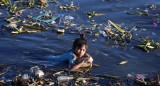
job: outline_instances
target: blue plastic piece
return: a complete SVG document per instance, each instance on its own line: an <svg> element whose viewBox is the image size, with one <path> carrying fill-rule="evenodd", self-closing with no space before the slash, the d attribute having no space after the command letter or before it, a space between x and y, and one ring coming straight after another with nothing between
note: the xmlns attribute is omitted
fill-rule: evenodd
<svg viewBox="0 0 160 86"><path fill-rule="evenodd" d="M60 17L58 16L52 16L52 19L45 20L39 19L43 16L49 16L49 14L48 13L44 13L42 14L38 15L40 16L34 17L33 18L33 19L41 22L49 23L53 21L54 20L58 19Z"/></svg>
<svg viewBox="0 0 160 86"><path fill-rule="evenodd" d="M59 14L60 17L64 17L64 14Z"/></svg>

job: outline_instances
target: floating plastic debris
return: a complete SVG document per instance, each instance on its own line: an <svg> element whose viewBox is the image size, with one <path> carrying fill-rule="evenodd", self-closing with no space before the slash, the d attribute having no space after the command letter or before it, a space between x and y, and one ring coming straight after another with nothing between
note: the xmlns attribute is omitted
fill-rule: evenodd
<svg viewBox="0 0 160 86"><path fill-rule="evenodd" d="M144 11L148 12L149 10L147 7Z"/></svg>
<svg viewBox="0 0 160 86"><path fill-rule="evenodd" d="M55 24L56 23L53 19L51 23L51 24Z"/></svg>
<svg viewBox="0 0 160 86"><path fill-rule="evenodd" d="M57 32L60 33L64 33L66 31L63 29L57 29Z"/></svg>
<svg viewBox="0 0 160 86"><path fill-rule="evenodd" d="M37 70L36 72L35 70L35 75L39 77L43 77L44 76L44 72L41 70Z"/></svg>
<svg viewBox="0 0 160 86"><path fill-rule="evenodd" d="M59 14L59 17L64 17L64 14Z"/></svg>
<svg viewBox="0 0 160 86"><path fill-rule="evenodd" d="M98 39L92 39L92 42L94 42Z"/></svg>
<svg viewBox="0 0 160 86"><path fill-rule="evenodd" d="M66 18L64 19L69 20L73 20L75 18L69 15L64 17Z"/></svg>
<svg viewBox="0 0 160 86"><path fill-rule="evenodd" d="M157 27L157 25L154 21L153 26L156 27Z"/></svg>
<svg viewBox="0 0 160 86"><path fill-rule="evenodd" d="M21 77L25 80L28 80L29 78L28 74L25 74Z"/></svg>
<svg viewBox="0 0 160 86"><path fill-rule="evenodd" d="M152 35L156 36L156 33L152 32Z"/></svg>
<svg viewBox="0 0 160 86"><path fill-rule="evenodd" d="M105 38L107 35L105 31L101 31L100 29L99 33L103 35Z"/></svg>
<svg viewBox="0 0 160 86"><path fill-rule="evenodd" d="M90 12L87 12L88 19L93 18L95 16L102 16L107 14L101 14L97 13L94 11Z"/></svg>
<svg viewBox="0 0 160 86"><path fill-rule="evenodd" d="M58 16L52 16L47 13L43 13L43 14L38 15L40 16L34 17L33 18L33 19L41 22L49 23L53 21L54 20L58 19L60 17ZM43 17L48 17L51 16L51 19L40 19Z"/></svg>
<svg viewBox="0 0 160 86"><path fill-rule="evenodd" d="M122 64L120 65L125 64L129 61L123 61L118 64Z"/></svg>
<svg viewBox="0 0 160 86"><path fill-rule="evenodd" d="M75 27L75 30L81 31L82 29L82 27Z"/></svg>
<svg viewBox="0 0 160 86"><path fill-rule="evenodd" d="M156 9L157 7L157 6L153 4L154 5L150 5L149 8L152 9Z"/></svg>
<svg viewBox="0 0 160 86"><path fill-rule="evenodd" d="M17 25L15 24L9 24L7 25L6 26L6 27L11 28L17 27Z"/></svg>
<svg viewBox="0 0 160 86"><path fill-rule="evenodd" d="M130 74L127 74L127 77L132 78L134 78L134 75Z"/></svg>
<svg viewBox="0 0 160 86"><path fill-rule="evenodd" d="M73 0L70 5L66 4L65 6L59 6L59 9L62 10L72 10L70 9L74 10L78 10L79 8L75 6L74 7Z"/></svg>
<svg viewBox="0 0 160 86"><path fill-rule="evenodd" d="M58 82L68 82L69 80L73 80L75 78L72 76L58 76L57 80L58 78Z"/></svg>
<svg viewBox="0 0 160 86"><path fill-rule="evenodd" d="M136 74L136 78L139 79L145 79L147 74Z"/></svg>
<svg viewBox="0 0 160 86"><path fill-rule="evenodd" d="M30 68L31 72L32 72L36 75L34 76L38 76L40 78L44 76L44 72L41 70L40 69L38 66L35 66Z"/></svg>

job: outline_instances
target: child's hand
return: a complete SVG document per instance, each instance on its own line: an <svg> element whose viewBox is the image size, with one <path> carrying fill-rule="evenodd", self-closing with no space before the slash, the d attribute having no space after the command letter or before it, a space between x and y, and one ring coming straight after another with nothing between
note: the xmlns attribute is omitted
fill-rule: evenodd
<svg viewBox="0 0 160 86"><path fill-rule="evenodd" d="M93 58L90 56L88 60L88 61L91 65L93 61Z"/></svg>
<svg viewBox="0 0 160 86"><path fill-rule="evenodd" d="M88 62L88 59L84 58L86 59L82 59L81 62L85 63Z"/></svg>
<svg viewBox="0 0 160 86"><path fill-rule="evenodd" d="M84 62L89 62L92 66L93 58L91 56L90 57L86 57L84 60L86 61Z"/></svg>
<svg viewBox="0 0 160 86"><path fill-rule="evenodd" d="M86 56L84 57L79 58L78 57L77 62L82 62L83 60L84 63L88 63L87 62L91 64L92 66L93 59L90 55L86 53Z"/></svg>
<svg viewBox="0 0 160 86"><path fill-rule="evenodd" d="M87 56L85 57L91 57L88 53L84 54Z"/></svg>

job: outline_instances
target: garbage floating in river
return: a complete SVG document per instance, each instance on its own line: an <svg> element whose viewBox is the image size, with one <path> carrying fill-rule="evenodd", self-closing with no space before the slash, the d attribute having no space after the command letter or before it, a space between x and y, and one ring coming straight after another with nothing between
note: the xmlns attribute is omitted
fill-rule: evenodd
<svg viewBox="0 0 160 86"><path fill-rule="evenodd" d="M69 4L71 5L67 5L67 4L64 6L59 6L59 9L62 10L78 10L79 8L75 6L74 7L73 1Z"/></svg>
<svg viewBox="0 0 160 86"><path fill-rule="evenodd" d="M150 74L129 74L126 76L121 76L103 75L97 74L85 73L78 71L71 71L67 69L47 69L47 71L42 73L43 77L39 77L36 75L40 73L34 73L36 74L34 75L30 74L32 73L25 73L21 75L21 74L18 75L13 78L13 80L9 81L0 81L0 85L6 85L30 86L47 85L51 86L52 85L56 86L63 85L74 85L78 86L85 85L100 85L102 84L98 82L100 81L103 80L108 80L108 82L104 84L109 84L109 86L113 86L130 85L141 85L146 86L150 85L154 86L158 86L160 82L159 78L159 74L158 73ZM33 69L36 69L42 71L38 66L34 66L36 67L31 67L31 71ZM1 78L1 74L2 75L6 73L1 73L0 76ZM5 65L0 65L3 66Z"/></svg>
<svg viewBox="0 0 160 86"><path fill-rule="evenodd" d="M152 41L144 39L143 37L140 37L139 41L140 39L141 43L135 47L142 49L148 53L149 53L150 50L158 49L160 45L158 44L160 43L155 43L152 39Z"/></svg>
<svg viewBox="0 0 160 86"><path fill-rule="evenodd" d="M94 11L90 12L87 12L88 19L93 18L95 16L102 16L107 14L103 14L97 13Z"/></svg>
<svg viewBox="0 0 160 86"><path fill-rule="evenodd" d="M131 35L131 30L135 28L134 26L130 31L126 31L120 28L120 26L116 24L109 20L108 21L108 29L105 30L105 31L108 36L107 38L108 40L106 43L108 44L111 38L114 42L112 43L117 44L121 46L127 46L127 44L131 42L132 34ZM114 28L118 30L113 30Z"/></svg>
<svg viewBox="0 0 160 86"><path fill-rule="evenodd" d="M157 9L158 10L156 6L154 5L150 6L147 6L145 10L142 10L138 9L138 12L133 12L135 13L129 12L125 12L130 15L134 15L147 16L155 18L158 18L159 16L155 14L150 14L150 12L149 11L153 9Z"/></svg>
<svg viewBox="0 0 160 86"><path fill-rule="evenodd" d="M40 14L39 16L35 17L33 17L33 19L41 22L50 23L54 21L60 17L58 16L52 16L52 14L49 14L48 12L46 13ZM44 19L43 20L43 18L44 18Z"/></svg>
<svg viewBox="0 0 160 86"><path fill-rule="evenodd" d="M79 71L73 71L66 69L44 69L48 71L44 72L42 72L44 71L37 66L33 66L35 67L31 67L30 70L32 71L31 73L21 72L23 74L20 74L14 77L13 80L7 81L0 81L0 85L8 85L29 86L46 85L74 85L78 86L85 85L98 85L99 80L103 79L110 80L112 83L117 82L122 82L123 77L117 76L105 75L93 74L85 72ZM6 73L1 73L0 76L1 78L1 74L2 75ZM7 66L7 65L0 65L1 66ZM11 70L13 69L9 69L7 70ZM93 64L96 65L98 64Z"/></svg>
<svg viewBox="0 0 160 86"><path fill-rule="evenodd" d="M66 32L78 34L81 33L85 33L85 35L94 36L98 36L103 35L104 38L108 38L106 43L108 47L112 40L114 44L127 47L132 40L134 36L131 32L134 29L139 27L135 26L128 31L127 32L126 28L122 28L120 24L115 23L110 20L107 21L107 25L104 24L106 23L100 24L94 22L88 22L92 25L88 27L83 24L77 23L73 21L77 19L78 18L73 15L68 15L64 17L64 15L60 13L56 12L55 11L56 15L52 15L52 13L47 12L45 8L42 10L40 16L39 13L40 9L38 9L38 14L33 14L27 15L26 19L23 20L24 17L21 17L24 12L31 8L36 4L37 4L36 0L28 0L23 2L19 1L16 1L12 6L12 3L14 3L9 0L2 0L5 2L0 2L0 6L8 8L8 12L11 12L7 15L5 15L5 13L0 13L1 16L4 15L4 19L8 24L1 26L6 30L12 30L11 33L29 33L45 31L55 31L59 34L60 33L65 34ZM47 73L46 73L39 69L35 72L36 77L34 75L34 77L27 73L20 75L16 76L13 81L10 82L0 81L0 85L11 85L9 84L16 85L48 85L68 85L72 84L77 86L80 85L97 85L99 84L95 84L100 80L98 79L110 79L114 80L109 84L112 85L116 85L120 86L122 84L120 83L124 81L124 78L118 76L104 75L93 74L89 74L87 73L91 71L91 67L89 66L88 65L85 69L86 65L82 65L85 66L81 68L80 71L70 71L66 69L62 70L57 70ZM159 43L153 41L147 40L142 37L141 37L139 41L136 41L139 43L136 47L144 50L148 53L152 50L158 49L159 47ZM160 81L159 80L159 75L157 75L157 79L149 79L140 74L140 76L136 77L135 81L137 85L159 85ZM132 13L128 12L128 14L133 15L140 15L152 17L156 18L160 16L156 15L153 15L149 13L149 9L144 9L146 10L140 10L136 13ZM78 10L79 8L74 6L74 5L72 1L70 5L60 6L59 7L60 10ZM90 11L92 12L87 12L87 15L89 19L94 17L97 16L105 15L106 14L101 14L94 12L96 11ZM39 2L44 8L48 6L48 0L38 0L38 4ZM152 9L158 10L158 8L154 5L148 7ZM2 72L0 72L0 76L1 76L8 72L2 70ZM118 64L125 64L129 61L123 61ZM155 22L153 23L154 27L157 27L157 23ZM50 75L50 79L46 79L45 77ZM100 65L93 64L93 66L97 66L98 67ZM61 18L63 19L58 21L60 22L57 24L58 19L62 19ZM156 35L153 31L152 35ZM35 17L33 17L35 15L39 15ZM90 82L90 81L94 81L95 82ZM74 83L70 83L70 81L72 82Z"/></svg>

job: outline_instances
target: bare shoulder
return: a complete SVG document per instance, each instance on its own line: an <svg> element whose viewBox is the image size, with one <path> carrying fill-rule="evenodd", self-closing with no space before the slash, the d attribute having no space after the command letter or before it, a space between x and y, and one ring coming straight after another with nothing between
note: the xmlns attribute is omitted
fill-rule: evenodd
<svg viewBox="0 0 160 86"><path fill-rule="evenodd" d="M75 55L71 57L73 58L72 59L76 60L77 58L77 56Z"/></svg>

